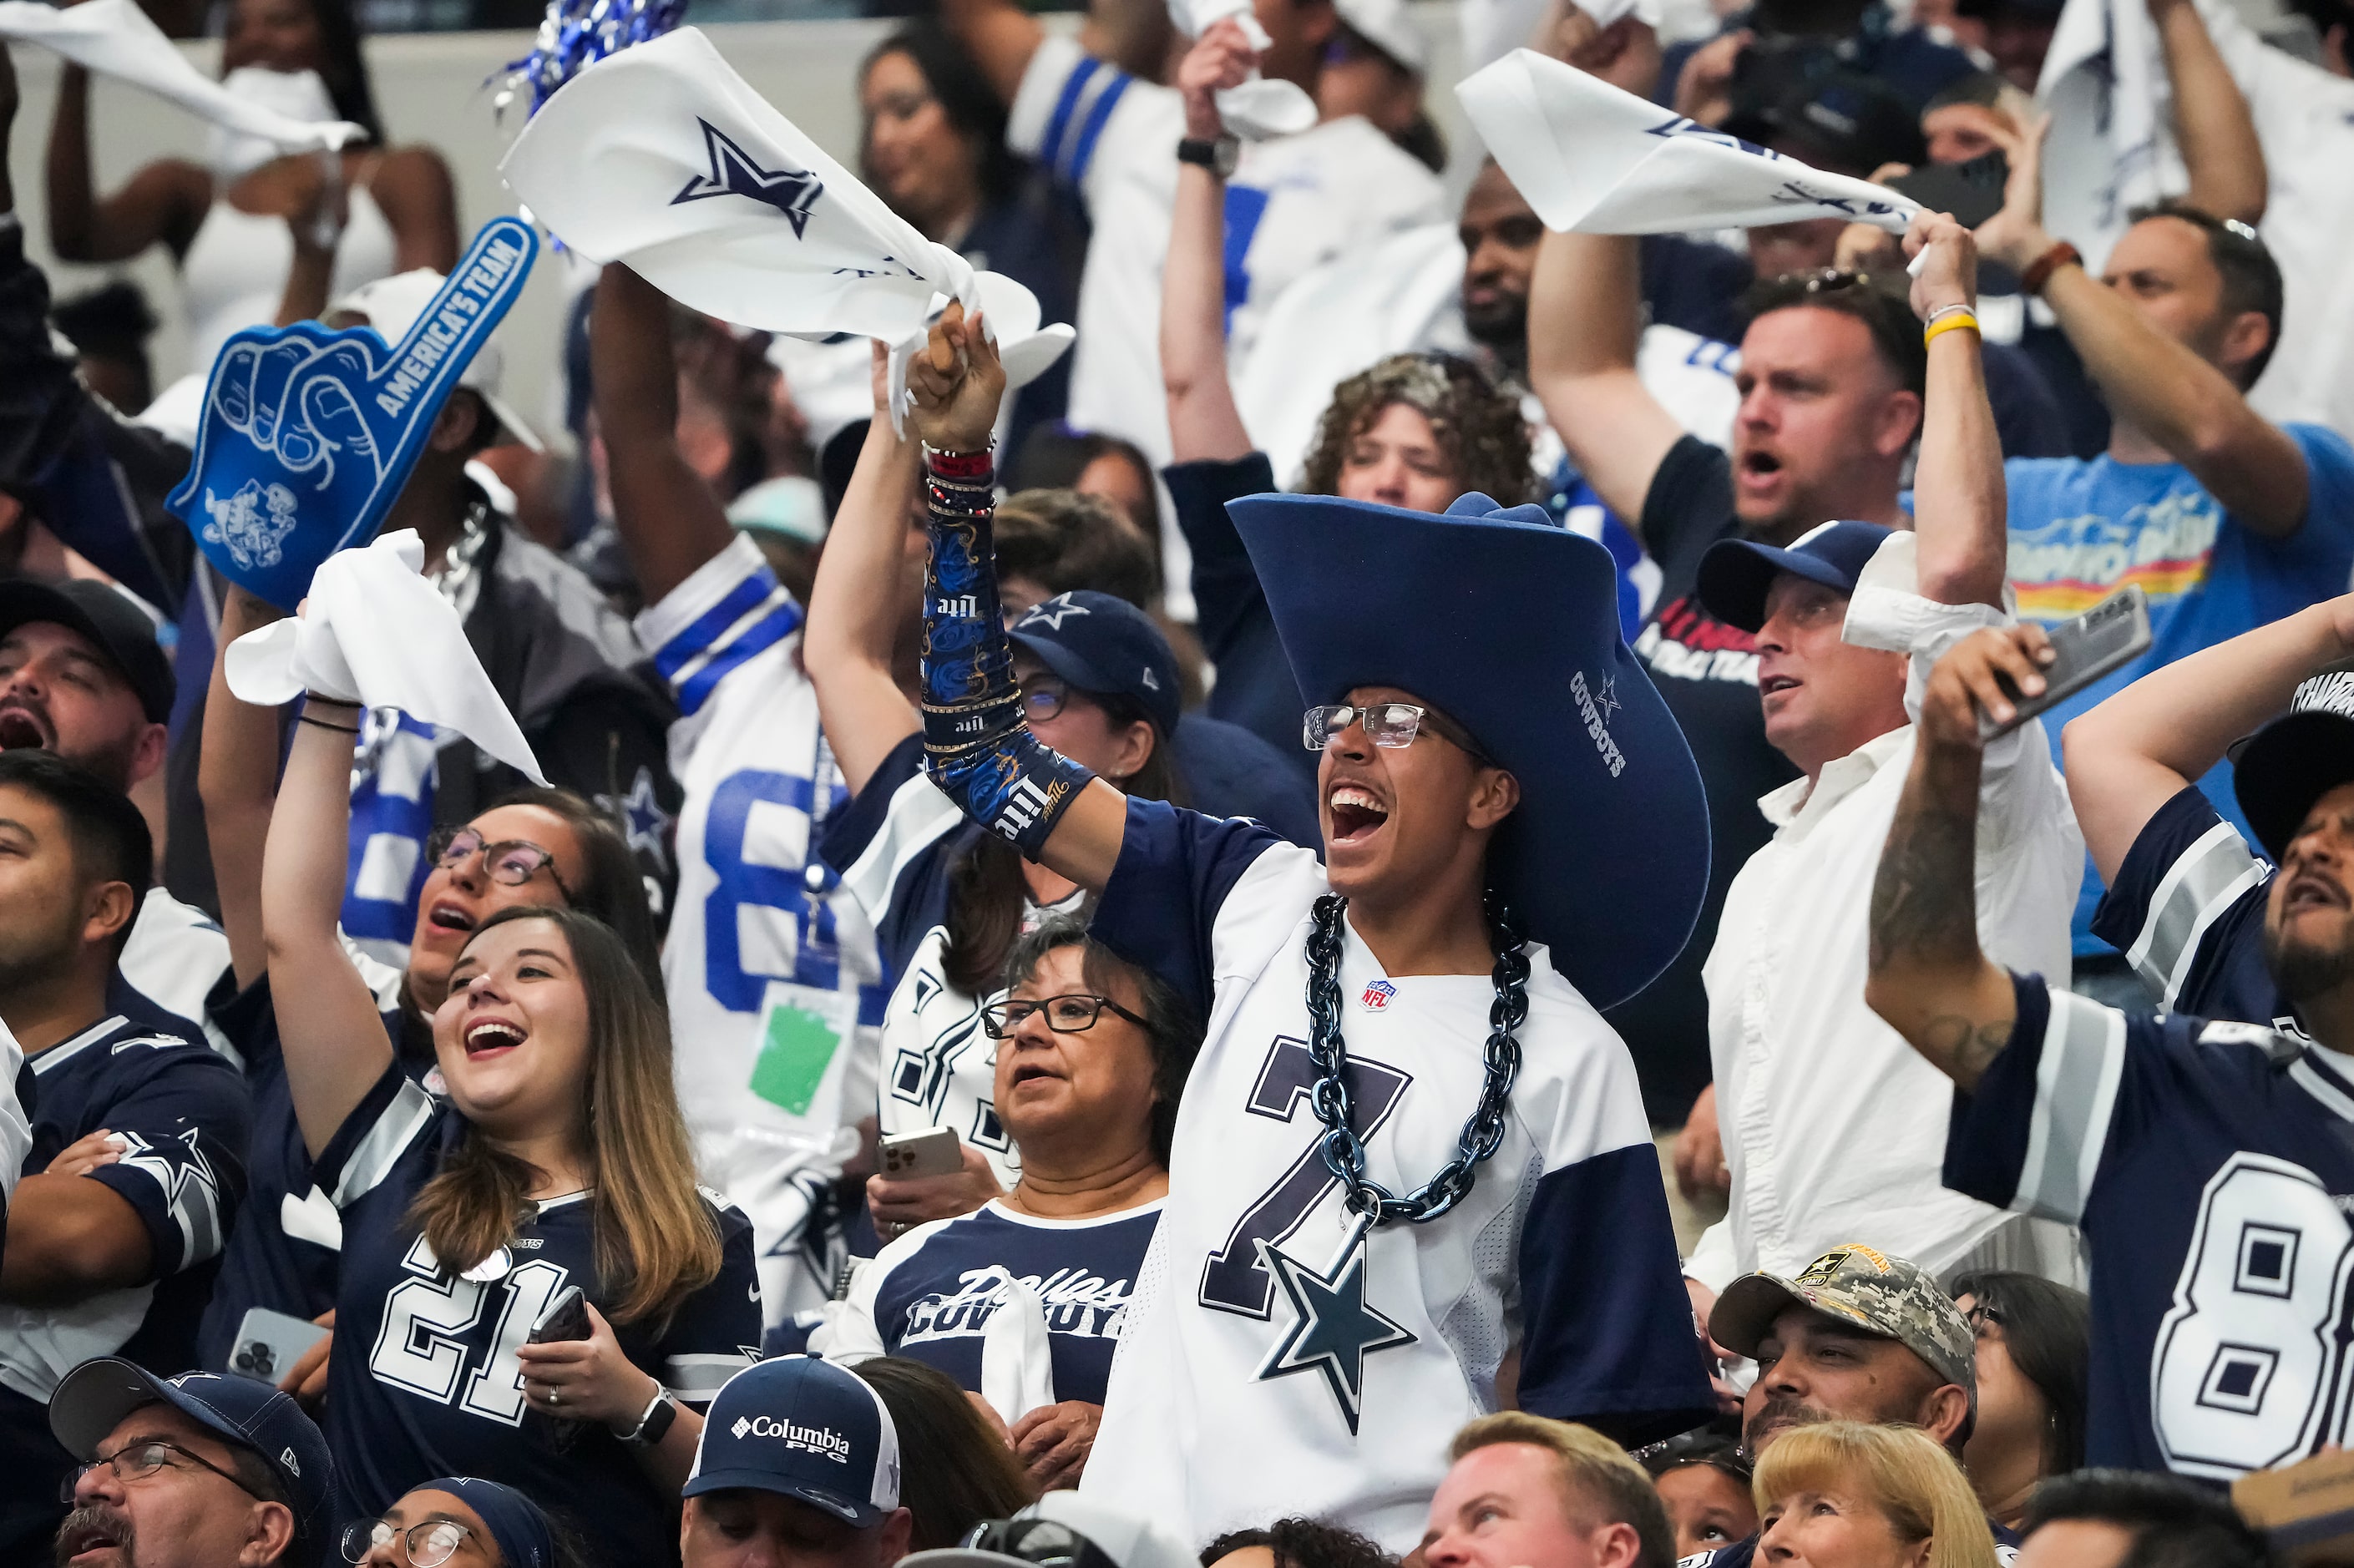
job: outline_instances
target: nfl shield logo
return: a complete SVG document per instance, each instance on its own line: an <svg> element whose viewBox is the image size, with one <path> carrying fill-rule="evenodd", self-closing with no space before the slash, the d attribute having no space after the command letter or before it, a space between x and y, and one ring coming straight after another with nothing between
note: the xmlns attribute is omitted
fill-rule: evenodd
<svg viewBox="0 0 2354 1568"><path fill-rule="evenodd" d="M1361 1006L1368 1012L1380 1012L1386 1009L1396 991L1395 985L1384 980L1374 980L1366 986L1360 998Z"/></svg>

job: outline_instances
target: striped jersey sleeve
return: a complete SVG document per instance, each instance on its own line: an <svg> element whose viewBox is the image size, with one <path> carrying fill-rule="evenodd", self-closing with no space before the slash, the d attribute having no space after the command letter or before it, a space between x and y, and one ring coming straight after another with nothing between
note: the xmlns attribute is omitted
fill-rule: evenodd
<svg viewBox="0 0 2354 1568"><path fill-rule="evenodd" d="M2069 1224L2079 1223L2109 1143L2114 1114L2134 1044L2129 1037L2136 1028L2156 1027L2154 1020L2137 1019L2031 977L2013 976L2017 1009L2011 1036L1971 1094L1956 1093L1944 1163L1943 1184L1983 1202Z"/></svg>
<svg viewBox="0 0 2354 1568"><path fill-rule="evenodd" d="M693 719L729 675L801 629L803 610L779 582L750 539L738 535L663 599L638 615L634 627L673 693L684 719Z"/></svg>
<svg viewBox="0 0 2354 1568"><path fill-rule="evenodd" d="M429 1135L446 1108L403 1071L398 1061L388 1061L384 1074L334 1134L312 1170L317 1185L329 1193L338 1211L347 1209L387 1182L406 1155Z"/></svg>
<svg viewBox="0 0 2354 1568"><path fill-rule="evenodd" d="M1144 168L1173 183L1175 143L1182 134L1182 111L1175 90L1140 79L1084 52L1073 38L1050 36L1034 50L1011 109L1006 139L1014 151L1037 161L1060 182L1077 190L1091 207L1107 184L1130 170Z"/></svg>
<svg viewBox="0 0 2354 1568"><path fill-rule="evenodd" d="M901 974L926 934L946 921L952 872L969 836L961 832L968 824L960 808L922 772L923 735L909 734L872 775L847 809L828 819L819 852L866 914L875 929L886 975Z"/></svg>
<svg viewBox="0 0 2354 1568"><path fill-rule="evenodd" d="M2114 882L2100 901L2091 927L2093 933L2118 948L2160 995L2163 1007L2210 1016L2270 1023L2274 1016L2273 987L2262 969L2261 937L2263 912L2273 871L2196 786L2187 786L2156 812L2134 842Z"/></svg>

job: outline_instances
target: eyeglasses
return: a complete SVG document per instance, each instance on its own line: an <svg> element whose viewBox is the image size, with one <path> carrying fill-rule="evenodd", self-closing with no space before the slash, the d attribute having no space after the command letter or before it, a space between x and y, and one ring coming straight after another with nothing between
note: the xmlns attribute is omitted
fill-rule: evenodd
<svg viewBox="0 0 2354 1568"><path fill-rule="evenodd" d="M1782 281L1797 283L1803 292L1812 294L1841 291L1852 288L1870 288L1873 281L1871 273L1837 268L1823 268L1811 271L1788 275Z"/></svg>
<svg viewBox="0 0 2354 1568"><path fill-rule="evenodd" d="M1041 1519L1016 1519L983 1522L967 1533L963 1546L1004 1556L1044 1568L1119 1568L1114 1559L1085 1535L1055 1520Z"/></svg>
<svg viewBox="0 0 2354 1568"><path fill-rule="evenodd" d="M1043 1013L1047 1028L1055 1033L1082 1033L1092 1029L1105 1010L1142 1028L1150 1028L1146 1020L1106 997L1084 993L1073 993L1034 1001L1006 1001L985 1007L981 1014L985 1033L993 1039L1009 1038L1031 1015Z"/></svg>
<svg viewBox="0 0 2354 1568"><path fill-rule="evenodd" d="M1485 753L1468 733L1439 714L1423 705L1401 702L1387 702L1358 706L1347 704L1325 705L1308 708L1303 718L1303 745L1313 753L1326 750L1339 736L1353 724L1362 724L1368 739L1378 747L1395 750L1411 745L1424 726L1484 764L1489 761Z"/></svg>
<svg viewBox="0 0 2354 1568"><path fill-rule="evenodd" d="M437 829L427 842L427 854L437 866L453 869L481 853L493 882L516 887L526 884L544 867L568 902L573 896L556 870L554 854L541 846L519 839L488 843L481 833L471 827Z"/></svg>
<svg viewBox="0 0 2354 1568"><path fill-rule="evenodd" d="M340 1549L346 1563L360 1563L374 1551L401 1537L405 1556L414 1568L438 1568L448 1562L472 1530L451 1520L426 1520L403 1531L385 1520L354 1520L344 1527Z"/></svg>
<svg viewBox="0 0 2354 1568"><path fill-rule="evenodd" d="M145 1478L164 1468L185 1468L191 1466L224 1478L251 1496L261 1496L233 1472L214 1465L176 1444L158 1439L132 1444L113 1455L78 1465L67 1474L59 1488L59 1501L72 1502L81 1478L102 1466L111 1468L117 1480L127 1484Z"/></svg>
<svg viewBox="0 0 2354 1568"><path fill-rule="evenodd" d="M1051 721L1064 711L1071 697L1072 689L1067 683L1056 676L1042 674L1030 676L1020 683L1021 714L1027 722Z"/></svg>

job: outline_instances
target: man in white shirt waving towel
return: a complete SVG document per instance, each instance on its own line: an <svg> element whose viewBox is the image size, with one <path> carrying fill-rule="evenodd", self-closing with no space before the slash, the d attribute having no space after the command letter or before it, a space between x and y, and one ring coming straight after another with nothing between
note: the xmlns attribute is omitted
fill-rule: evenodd
<svg viewBox="0 0 2354 1568"><path fill-rule="evenodd" d="M1508 1402L1640 1442L1698 1424L1712 1408L1674 1266L1666 1204L1628 1052L1596 1012L1648 983L1686 940L1706 882L1705 810L1696 768L1668 710L1618 636L1614 568L1601 547L1475 493L1442 516L1332 497L1255 496L1232 503L1309 709L1303 728L1319 763L1326 864L1257 826L1128 799L1041 745L1022 724L992 565L991 430L1003 381L993 350L953 306L910 373L926 457L932 536L922 694L928 773L966 812L1098 897L1094 936L1164 979L1208 1021L1177 1115L1168 1206L1142 1269L1083 1487L1148 1512L1191 1540L1288 1513L1337 1519L1401 1552L1417 1542L1455 1425Z"/></svg>

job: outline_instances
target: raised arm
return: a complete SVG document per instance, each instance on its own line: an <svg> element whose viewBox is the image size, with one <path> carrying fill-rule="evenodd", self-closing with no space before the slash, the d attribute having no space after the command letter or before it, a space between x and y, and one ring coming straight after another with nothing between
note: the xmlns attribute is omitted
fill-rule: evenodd
<svg viewBox="0 0 2354 1568"><path fill-rule="evenodd" d="M2230 514L2261 535L2285 538L2303 525L2310 488L2306 462L2294 440L2257 414L2226 374L2149 323L2122 291L2139 286L2135 277L2096 280L2080 266L2068 265L2052 271L2042 295L2119 422L2147 438L2185 466ZM2041 224L2040 136L2024 143L2016 155L2004 208L1978 231L1985 254L2022 273L2052 249L2056 240ZM2224 328L2228 334L2252 334L2264 330L2261 319L2249 312Z"/></svg>
<svg viewBox="0 0 2354 1568"><path fill-rule="evenodd" d="M1229 379L1225 320L1225 182L1215 171L1191 163L1180 165L1161 292L1161 359L1174 461L1235 461L1254 450L1235 406ZM1213 26L1187 53L1178 71L1189 139L1213 143L1225 132L1214 94L1245 80L1257 59L1237 23L1230 19Z"/></svg>
<svg viewBox="0 0 2354 1568"><path fill-rule="evenodd" d="M393 1059L374 997L341 945L337 931L348 863L350 773L361 710L350 705L312 698L305 702L269 826L261 872L261 928L288 1082L307 1151L316 1159Z"/></svg>
<svg viewBox="0 0 2354 1568"><path fill-rule="evenodd" d="M2006 718L2011 708L1995 677L1999 671L2026 695L2041 693L2051 647L2040 629L2028 625L1977 633L1952 650L1933 671L1923 702L1915 753L1878 866L1870 913L1867 1004L1963 1091L1969 1091L2008 1042L2016 1015L2015 994L2008 974L1986 955L1978 941L1975 900L1975 843L1982 757L1977 728L1978 708Z"/></svg>
<svg viewBox="0 0 2354 1568"><path fill-rule="evenodd" d="M61 71L46 164L50 244L60 260L86 263L127 260L161 240L177 255L185 253L212 197L208 172L189 162L166 159L145 164L114 195L100 198L94 194L89 136L89 75L81 67L67 64ZM12 111L15 93L13 76L8 86Z"/></svg>
<svg viewBox="0 0 2354 1568"><path fill-rule="evenodd" d="M228 690L225 672L228 646L239 637L281 618L280 610L233 584L223 605L201 734L198 786L223 927L228 937L237 987L242 991L262 976L267 965L262 911L262 867L276 791L280 737L277 710L242 703Z"/></svg>
<svg viewBox="0 0 2354 1568"><path fill-rule="evenodd" d="M998 97L1009 105L1013 101L1031 58L1044 37L1043 25L1013 0L941 0L938 12L941 20L966 46L979 61L983 78Z"/></svg>
<svg viewBox="0 0 2354 1568"><path fill-rule="evenodd" d="M2354 596L2341 596L2208 648L2150 673L2068 724L2063 732L2064 773L2087 848L2104 881L2114 881L2137 839L2160 807L2218 764L2232 743L2287 707L2300 682L2354 655Z"/></svg>
<svg viewBox="0 0 2354 1568"><path fill-rule="evenodd" d="M1908 255L1927 258L1911 289L1914 309L1934 336L1927 345L1926 393L1914 485L1916 557L1920 593L1941 603L2001 605L2007 568L2007 507L2003 460L1998 430L1987 393L1978 331L1939 323L1967 317L1976 308L1976 243L1971 234L1945 214L1923 214L1904 239Z"/></svg>
<svg viewBox="0 0 2354 1568"><path fill-rule="evenodd" d="M818 562L802 646L803 662L815 689L825 734L848 789L857 795L893 749L922 726L920 714L900 691L893 676L894 648L907 606L903 600L917 460L915 442L894 434L888 416L878 407ZM885 350L878 342L874 350L878 395L883 377Z"/></svg>
<svg viewBox="0 0 2354 1568"><path fill-rule="evenodd" d="M607 452L609 482L620 536L646 603L655 604L729 545L735 535L716 496L680 453L676 442L677 376L671 335L670 302L664 295L622 264L606 265L597 286L590 325L592 388L598 427Z"/></svg>
<svg viewBox="0 0 2354 1568"><path fill-rule="evenodd" d="M2190 179L2187 202L2211 216L2253 225L2262 219L2267 205L2267 169L2248 101L2232 76L2193 0L2147 0L2149 13L2158 31L2172 95L2174 128Z"/></svg>
<svg viewBox="0 0 2354 1568"><path fill-rule="evenodd" d="M1000 601L993 554L993 471L988 448L1005 382L995 347L953 302L910 366L909 383L917 405L910 418L925 444L930 551L924 602L923 719L927 772L968 816L1014 844L1028 858L1092 891L1102 891L1117 863L1125 831L1127 800L1119 791L1041 744L1023 722Z"/></svg>
<svg viewBox="0 0 2354 1568"><path fill-rule="evenodd" d="M1642 326L1638 240L1633 238L1548 232L1541 244L1532 276L1528 313L1530 382L1551 422L1600 499L1631 527L1638 528L1651 483L1662 460L1684 433L1677 421L1648 391L1635 371Z"/></svg>
<svg viewBox="0 0 2354 1568"><path fill-rule="evenodd" d="M428 146L408 146L384 154L367 186L395 235L395 271L424 267L446 273L455 265L461 248L453 177L441 155Z"/></svg>

